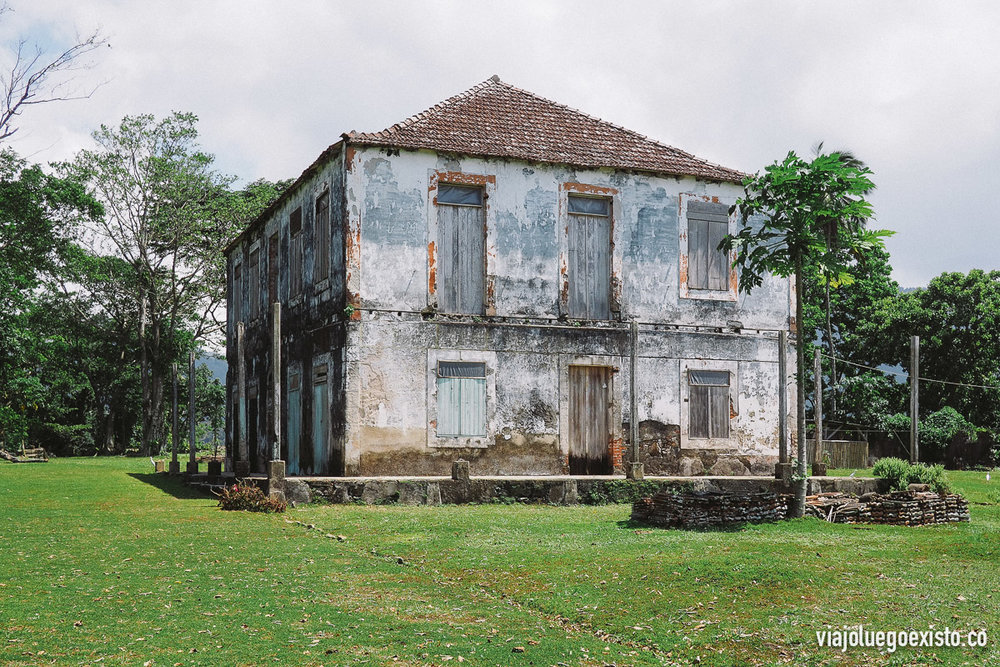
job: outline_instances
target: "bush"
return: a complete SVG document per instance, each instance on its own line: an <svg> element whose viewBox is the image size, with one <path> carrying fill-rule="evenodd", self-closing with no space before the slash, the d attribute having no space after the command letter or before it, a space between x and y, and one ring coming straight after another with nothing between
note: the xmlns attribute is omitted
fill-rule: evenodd
<svg viewBox="0 0 1000 667"><path fill-rule="evenodd" d="M931 460L941 460L953 438L962 433L971 439L975 439L978 430L975 425L970 422L952 407L948 406L930 414L924 419L920 421L920 434L921 456L927 455Z"/></svg>
<svg viewBox="0 0 1000 667"><path fill-rule="evenodd" d="M901 491L906 490L909 484L927 484L935 492L942 494L949 492L949 487L944 478L944 468L941 464L930 466L921 463L911 464L901 459L890 457L885 457L876 462L873 468L873 474L877 477L886 481L891 491Z"/></svg>
<svg viewBox="0 0 1000 667"><path fill-rule="evenodd" d="M242 510L253 512L278 513L284 512L287 506L284 501L268 498L260 488L250 483L243 481L231 486L225 486L219 496L218 506L222 509L235 511Z"/></svg>

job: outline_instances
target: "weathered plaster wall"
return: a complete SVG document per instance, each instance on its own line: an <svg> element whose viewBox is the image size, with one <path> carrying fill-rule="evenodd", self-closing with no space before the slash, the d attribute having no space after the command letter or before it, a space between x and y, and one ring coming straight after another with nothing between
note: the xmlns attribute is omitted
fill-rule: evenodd
<svg viewBox="0 0 1000 667"><path fill-rule="evenodd" d="M454 459L470 459L475 474L565 473L567 469L565 366L593 359L614 367L612 441L623 450L619 463L631 461L628 320L640 321L636 386L640 432L640 458L655 474L741 474L770 472L777 454L777 329L788 327L790 291L786 280L769 279L749 296L708 300L683 298L678 287L682 264L684 198L709 199L731 204L740 193L738 186L599 170L587 171L498 160L447 157L424 151L399 153L369 148L350 153L347 200L360 246L354 279L360 306L349 335L346 468L349 474L447 474ZM487 273L487 318L440 315L434 311L436 183L459 174L486 185ZM566 321L560 294L565 257L566 183L613 195L612 263L619 313L611 321L593 324ZM439 359L485 359L493 354L488 437L460 445L436 439L433 362ZM733 370L732 437L724 442L689 440L686 434L687 369L692 363L699 367Z"/></svg>
<svg viewBox="0 0 1000 667"><path fill-rule="evenodd" d="M364 308L419 311L434 301L429 291L429 244L433 244L434 193L437 173L458 173L490 177L487 208L487 281L498 316L560 317L560 247L566 224L564 184L575 182L614 193L613 264L619 267L612 279L620 284L621 320L720 327L735 320L750 329L777 329L788 325L789 281L770 278L752 293L727 302L680 297L681 235L687 231L680 218L682 197L714 200L731 205L742 192L738 185L604 170L576 170L568 167L527 164L515 161L446 157L427 151L391 151L368 147L352 153L348 197L357 212L363 259L358 286Z"/></svg>

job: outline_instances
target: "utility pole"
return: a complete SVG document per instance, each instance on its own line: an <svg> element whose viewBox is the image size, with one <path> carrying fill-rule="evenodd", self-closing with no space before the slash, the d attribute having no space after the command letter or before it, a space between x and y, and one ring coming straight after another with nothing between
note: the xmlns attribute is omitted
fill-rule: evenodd
<svg viewBox="0 0 1000 667"><path fill-rule="evenodd" d="M819 349L814 349L814 367L815 389L814 412L815 422L814 453L813 464L821 463L823 458L823 382L821 358L821 353Z"/></svg>
<svg viewBox="0 0 1000 667"><path fill-rule="evenodd" d="M193 350L189 353L189 431L189 460L186 471L190 474L196 474L198 471L198 464L196 458L196 422L195 389L196 385L195 376L195 354Z"/></svg>
<svg viewBox="0 0 1000 667"><path fill-rule="evenodd" d="M910 381L910 414L911 418L910 437L910 457L911 463L919 462L919 357L920 341L919 336L911 336Z"/></svg>
<svg viewBox="0 0 1000 667"><path fill-rule="evenodd" d="M172 407L172 458L169 467L169 474L179 474L180 470L178 458L178 374L177 363L172 363L172 388L173 392Z"/></svg>

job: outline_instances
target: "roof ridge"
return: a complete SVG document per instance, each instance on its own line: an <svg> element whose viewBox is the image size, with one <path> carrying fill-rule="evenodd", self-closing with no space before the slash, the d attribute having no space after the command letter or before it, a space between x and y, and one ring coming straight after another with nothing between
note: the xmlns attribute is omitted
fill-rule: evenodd
<svg viewBox="0 0 1000 667"><path fill-rule="evenodd" d="M463 99L467 99L488 88L498 85L513 87L499 80L498 75L494 75L488 79L466 90L454 95L400 121L380 131L369 133L358 133L362 134L381 135L391 132L396 132L408 128L425 119L430 114L452 105Z"/></svg>
<svg viewBox="0 0 1000 667"><path fill-rule="evenodd" d="M609 126L643 140L678 153L683 156L705 162L708 162L692 154L631 129L625 127L586 112L576 108L550 99L536 93L518 87L511 84L503 84L511 89L532 97L543 102L563 108L585 117L593 121Z"/></svg>

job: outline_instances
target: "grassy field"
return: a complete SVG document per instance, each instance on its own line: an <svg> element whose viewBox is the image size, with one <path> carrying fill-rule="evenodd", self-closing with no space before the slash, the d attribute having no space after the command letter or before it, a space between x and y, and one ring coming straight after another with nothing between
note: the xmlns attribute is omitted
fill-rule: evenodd
<svg viewBox="0 0 1000 667"><path fill-rule="evenodd" d="M77 664L224 665L293 664L316 665L475 665L1000 664L1000 474L987 484L984 473L949 473L950 481L973 502L971 524L917 528L834 525L810 519L715 532L650 529L627 522L630 507L466 506L426 507L310 506L275 515L221 512L213 501L151 472L148 459L59 459L46 464L0 465L0 661L4 665ZM816 631L861 622L873 630L986 629L988 648L904 648L889 656L870 649L835 650L817 647Z"/></svg>

